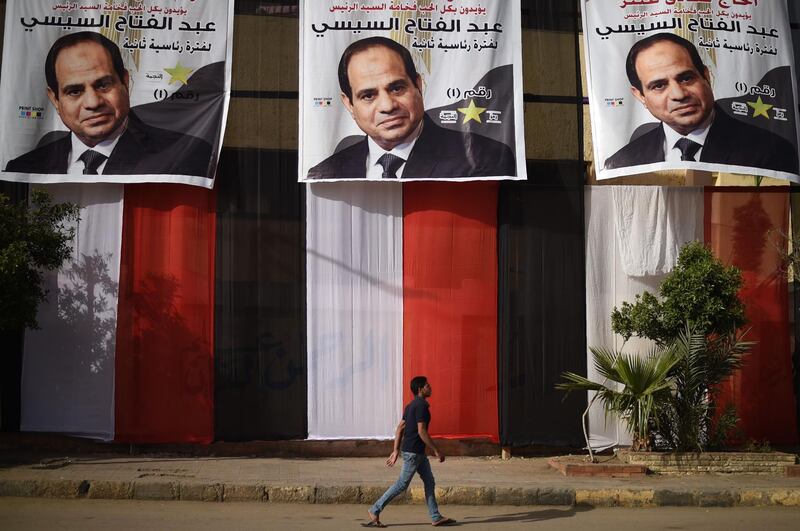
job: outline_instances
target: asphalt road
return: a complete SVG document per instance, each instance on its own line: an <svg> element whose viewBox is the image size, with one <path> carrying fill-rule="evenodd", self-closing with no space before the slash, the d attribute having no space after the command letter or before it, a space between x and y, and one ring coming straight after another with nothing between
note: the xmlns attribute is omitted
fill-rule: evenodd
<svg viewBox="0 0 800 531"><path fill-rule="evenodd" d="M330 530L361 529L360 524L366 521L366 506L332 505L184 502L164 502L48 499L36 498L0 498L0 530L109 530L120 531L150 529L167 530ZM626 529L703 530L797 530L800 519L800 508L693 508L601 509L557 507L443 506L442 513L459 521L458 527L476 531L482 529L524 529L614 531ZM390 528L406 530L431 529L424 506L395 505L385 509L382 519Z"/></svg>

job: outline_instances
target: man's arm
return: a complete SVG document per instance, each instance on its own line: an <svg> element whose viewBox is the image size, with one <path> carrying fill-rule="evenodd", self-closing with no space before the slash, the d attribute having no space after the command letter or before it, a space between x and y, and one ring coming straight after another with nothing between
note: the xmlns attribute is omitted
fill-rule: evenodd
<svg viewBox="0 0 800 531"><path fill-rule="evenodd" d="M439 459L440 463L445 461L445 456L438 448L432 439L427 431L427 422L418 422L418 432L420 437L427 446L433 451L435 456Z"/></svg>
<svg viewBox="0 0 800 531"><path fill-rule="evenodd" d="M400 444L405 427L405 420L401 419L396 429L393 451L389 457L386 461L386 465L390 467L394 465L399 455L400 449Z"/></svg>

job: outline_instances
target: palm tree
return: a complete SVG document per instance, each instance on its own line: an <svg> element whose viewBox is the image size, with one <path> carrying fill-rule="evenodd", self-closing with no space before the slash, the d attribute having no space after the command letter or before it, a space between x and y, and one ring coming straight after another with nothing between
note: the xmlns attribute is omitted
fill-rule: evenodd
<svg viewBox="0 0 800 531"><path fill-rule="evenodd" d="M659 433L664 444L672 449L680 451L703 451L716 444L720 444L727 434L720 431L732 426L719 425L725 414L717 421L716 430L712 423L717 416L715 399L719 384L743 365L743 357L754 343L744 341L735 333L707 336L697 327L687 323L684 329L673 342L674 351L678 359L670 374L673 384L672 394L659 407L657 414L659 422ZM728 423L736 423L735 411L728 413Z"/></svg>
<svg viewBox="0 0 800 531"><path fill-rule="evenodd" d="M597 391L596 398L602 402L607 416L613 413L619 415L625 422L632 437L632 447L633 451L652 450L652 439L650 429L650 422L655 419L655 413L658 402L669 398L671 384L669 373L678 360L672 347L656 347L644 357L600 348L590 347L598 373L605 379L603 383L594 382L580 375L567 371L561 375L565 381L556 385L557 389L569 391ZM617 387L612 382L621 385L621 391Z"/></svg>

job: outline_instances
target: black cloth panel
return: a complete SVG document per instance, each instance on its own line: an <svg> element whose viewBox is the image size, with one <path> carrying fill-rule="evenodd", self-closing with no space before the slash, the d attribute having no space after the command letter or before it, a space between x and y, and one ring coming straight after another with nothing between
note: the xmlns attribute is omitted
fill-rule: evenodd
<svg viewBox="0 0 800 531"><path fill-rule="evenodd" d="M216 181L218 196L216 251L215 366L215 436L216 440L235 441L301 439L307 438L307 387L305 319L305 188L297 182L297 152L235 149L224 149L221 156Z"/></svg>
<svg viewBox="0 0 800 531"><path fill-rule="evenodd" d="M800 431L800 283L798 280L798 272L795 270L793 280L790 276L789 290L790 288L790 296L789 300L792 305L793 325L793 336L792 371L794 388L796 412L796 424L799 433ZM800 234L800 220L800 186L793 183L790 184L790 218L792 233L795 235Z"/></svg>
<svg viewBox="0 0 800 531"><path fill-rule="evenodd" d="M500 188L498 212L499 222L498 359L500 438L502 446L549 445L583 447L581 416L586 406L586 394L572 393L565 399L564 393L554 388L565 370L585 375L587 371L585 308L584 238L582 166L579 162L536 164L528 163L529 181L525 183L504 182Z"/></svg>
<svg viewBox="0 0 800 531"><path fill-rule="evenodd" d="M24 331L0 331L0 432L16 432L20 431L21 409L21 386L22 364Z"/></svg>
<svg viewBox="0 0 800 531"><path fill-rule="evenodd" d="M18 432L20 428L21 408L21 377L24 330L15 331L0 331L0 409L0 431L7 432ZM12 204L27 202L28 194L28 184L0 181L0 194L7 196Z"/></svg>

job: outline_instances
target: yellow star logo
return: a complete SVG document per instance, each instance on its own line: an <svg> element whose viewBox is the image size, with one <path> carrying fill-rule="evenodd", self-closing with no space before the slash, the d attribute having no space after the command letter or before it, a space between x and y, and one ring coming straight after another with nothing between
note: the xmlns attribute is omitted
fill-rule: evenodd
<svg viewBox="0 0 800 531"><path fill-rule="evenodd" d="M763 102L760 96L759 96L756 102L747 102L748 106L754 109L753 118L758 117L759 115L763 116L769 120L769 116L766 112L773 107L773 105L764 103Z"/></svg>
<svg viewBox="0 0 800 531"><path fill-rule="evenodd" d="M463 114L464 114L464 118L462 124L466 124L469 120L474 120L479 123L481 123L480 114L487 110L485 108L477 107L474 102L474 100L470 100L469 106L465 108L458 108L457 110Z"/></svg>
<svg viewBox="0 0 800 531"><path fill-rule="evenodd" d="M164 70L171 76L169 84L179 81L183 84L188 84L188 79L189 75L194 71L189 68L181 66L179 62L172 68L165 68Z"/></svg>

